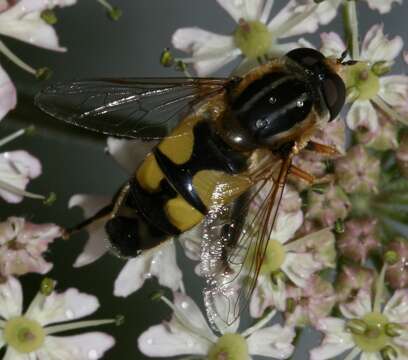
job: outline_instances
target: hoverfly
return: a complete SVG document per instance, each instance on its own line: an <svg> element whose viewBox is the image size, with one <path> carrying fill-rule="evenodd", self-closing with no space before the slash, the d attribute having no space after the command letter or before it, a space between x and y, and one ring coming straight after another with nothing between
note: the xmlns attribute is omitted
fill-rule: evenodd
<svg viewBox="0 0 408 360"><path fill-rule="evenodd" d="M289 172L309 182L313 177L292 164L293 157L306 147L329 154L334 153L332 148L310 141L312 135L337 116L345 103L346 88L339 72L343 61L327 58L317 51L309 48L299 48L255 68L241 77L226 78L112 79L93 80L59 84L48 87L37 96L36 103L42 110L56 118L83 128L121 138L161 139L135 171L134 175L117 193L112 204L72 230L76 230L103 216L108 216L106 231L113 247L121 256L134 257L146 250L154 248L171 237L181 234L201 223L203 229L202 268L207 284L204 294L210 321L220 317L227 325L235 320L253 292L276 218ZM228 298L232 292L234 296L226 315L217 308L217 298L221 295ZM234 277L243 271L246 275L245 286L231 292ZM260 192L267 194L262 202L256 205L255 211L248 211Z"/></svg>

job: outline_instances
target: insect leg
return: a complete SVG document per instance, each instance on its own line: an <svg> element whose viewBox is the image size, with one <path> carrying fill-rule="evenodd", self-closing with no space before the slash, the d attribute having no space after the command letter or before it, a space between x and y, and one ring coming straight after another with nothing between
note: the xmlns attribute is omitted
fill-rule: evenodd
<svg viewBox="0 0 408 360"><path fill-rule="evenodd" d="M66 229L64 229L63 233L62 238L66 240L73 234L82 230L88 226L93 223L109 216L112 211L113 207L113 204L109 204L100 210L95 214L89 218L85 220L73 227Z"/></svg>
<svg viewBox="0 0 408 360"><path fill-rule="evenodd" d="M315 181L315 177L311 174L292 164L290 168L290 173L295 176L309 183L309 184L313 184Z"/></svg>
<svg viewBox="0 0 408 360"><path fill-rule="evenodd" d="M312 151L326 155L334 156L338 156L342 154L335 148L334 147L319 143L313 141L309 141L307 148Z"/></svg>

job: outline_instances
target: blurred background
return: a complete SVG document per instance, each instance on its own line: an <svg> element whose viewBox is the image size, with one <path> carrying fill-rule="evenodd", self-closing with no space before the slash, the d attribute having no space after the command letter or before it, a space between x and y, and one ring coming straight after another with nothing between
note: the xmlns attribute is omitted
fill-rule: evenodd
<svg viewBox="0 0 408 360"><path fill-rule="evenodd" d="M83 0L76 5L57 11L58 21L56 28L61 45L68 48L68 53L54 53L9 39L6 44L22 58L35 67L49 66L53 71L53 77L48 82L41 82L19 69L2 57L1 63L16 85L18 92L18 107L0 123L0 138L19 128L33 124L37 130L32 136L25 136L7 146L4 150L25 149L41 160L43 167L43 175L31 183L28 190L41 194L57 193L57 201L51 206L44 206L41 202L25 199L21 204L15 205L0 202L0 218L4 219L10 215L23 216L36 223L53 222L62 226L72 226L82 219L81 211L77 208L68 211L67 204L70 197L78 193L112 195L128 177L104 151L106 144L105 137L79 130L58 122L37 110L33 105L33 96L45 85L56 81L96 77L146 77L181 76L172 70L161 67L159 60L162 49L171 45L171 36L178 27L197 26L216 32L228 34L234 30L234 22L214 0L167 0L111 0L113 5L120 7L123 11L123 15L118 22L109 21L102 7L95 1ZM125 299L113 297L113 283L124 264L123 260L107 255L95 263L76 270L72 265L85 244L86 233L73 236L69 241L58 240L53 244L47 258L54 263L54 268L49 275L58 280L58 290L74 287L97 296L102 306L92 318L113 317L118 314L125 314L125 324L120 327L109 326L98 329L113 334L117 341L116 346L105 355L105 359L147 359L137 350L137 337L150 326L170 317L170 311L163 303L150 301L151 294L159 289L155 279L147 281L143 289ZM391 13L384 15L369 10L365 3L359 2L360 33L364 34L371 25L381 22L385 23L385 32L393 36L398 34L407 39L407 27L408 1L397 7ZM23 277L25 299L28 303L38 289L42 276L30 275ZM200 283L191 275L184 275L184 281L189 294L200 300ZM305 346L309 347L318 340L317 334L307 334L302 340L304 345L294 355L295 359L305 359ZM339 17L335 22L323 27L321 31L342 31ZM191 270L193 264L180 254L180 268ZM276 1L273 12L277 12L286 1ZM304 36L318 45L318 35ZM401 62L393 70L397 73L402 72L403 67ZM231 68L225 68L218 75L228 75Z"/></svg>

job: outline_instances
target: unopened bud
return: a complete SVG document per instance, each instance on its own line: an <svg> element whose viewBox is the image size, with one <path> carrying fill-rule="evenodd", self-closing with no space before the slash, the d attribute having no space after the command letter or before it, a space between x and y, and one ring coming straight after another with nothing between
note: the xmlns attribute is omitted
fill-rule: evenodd
<svg viewBox="0 0 408 360"><path fill-rule="evenodd" d="M398 262L399 261L399 257L397 253L396 252L392 250L388 250L384 255L384 260L387 264L392 265Z"/></svg>
<svg viewBox="0 0 408 360"><path fill-rule="evenodd" d="M185 61L179 60L178 59L175 65L175 69L178 71L182 71L183 72L187 70L187 64L183 62Z"/></svg>

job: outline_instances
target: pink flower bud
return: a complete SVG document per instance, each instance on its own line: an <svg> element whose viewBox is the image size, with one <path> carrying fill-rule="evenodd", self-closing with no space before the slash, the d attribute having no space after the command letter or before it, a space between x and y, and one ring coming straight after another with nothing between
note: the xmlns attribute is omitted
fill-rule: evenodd
<svg viewBox="0 0 408 360"><path fill-rule="evenodd" d="M356 265L357 266L343 266L337 278L336 283L336 290L337 298L339 302L346 302L353 301L359 290L361 289L369 291L373 285L375 276L374 271L375 270L364 267Z"/></svg>
<svg viewBox="0 0 408 360"><path fill-rule="evenodd" d="M388 251L394 251L397 255L398 260L393 264L389 265L386 272L386 279L390 286L394 289L399 289L408 287L408 239L399 238L390 242L389 246L387 248Z"/></svg>
<svg viewBox="0 0 408 360"><path fill-rule="evenodd" d="M340 186L348 193L361 192L365 193L370 192L378 192L377 186L380 174L380 160L369 154L365 148L361 145L356 145L348 150L347 155L337 160L335 164L335 172Z"/></svg>
<svg viewBox="0 0 408 360"><path fill-rule="evenodd" d="M380 241L376 234L376 230L377 220L368 218L366 219L353 219L345 223L345 229L344 233L340 234L338 238L337 244L340 254L357 262L364 263L370 253L377 249L380 245Z"/></svg>

